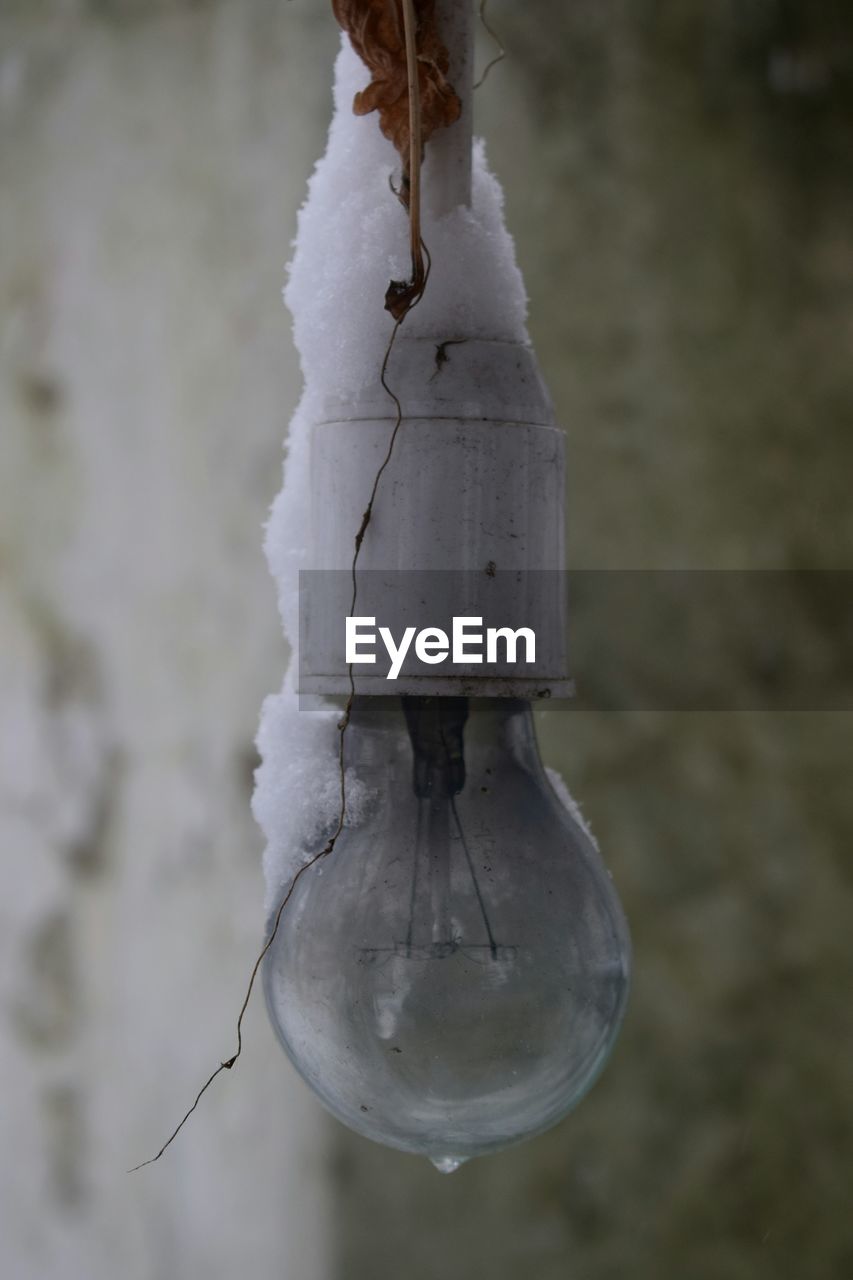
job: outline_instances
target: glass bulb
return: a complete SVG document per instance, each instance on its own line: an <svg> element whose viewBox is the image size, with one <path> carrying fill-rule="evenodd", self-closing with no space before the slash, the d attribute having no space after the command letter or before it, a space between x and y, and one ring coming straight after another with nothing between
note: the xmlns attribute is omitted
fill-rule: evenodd
<svg viewBox="0 0 853 1280"><path fill-rule="evenodd" d="M465 1160L531 1137L554 1124L581 1099L603 1067L618 1031L627 997L631 951L627 927L615 890L587 832L554 793L540 762L529 703L506 699L357 697L345 739L346 762L370 791L359 825L344 827L332 853L301 876L264 963L264 983L271 1020L291 1061L328 1109L349 1127L378 1142L427 1156L445 1172Z"/></svg>

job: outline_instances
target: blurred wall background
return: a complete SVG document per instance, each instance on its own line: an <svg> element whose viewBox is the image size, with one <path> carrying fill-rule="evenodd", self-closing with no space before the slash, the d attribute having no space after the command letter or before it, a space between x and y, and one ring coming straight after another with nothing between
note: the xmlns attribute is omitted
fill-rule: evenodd
<svg viewBox="0 0 853 1280"><path fill-rule="evenodd" d="M160 1164L128 1176L126 1169L156 1152L216 1064L234 1052L234 1024L262 931L261 837L248 813L260 699L279 685L285 658L271 583L261 551L261 525L280 480L281 445L299 383L280 291L298 204L324 134L334 30L324 6L273 4L0 3L0 126L2 130L2 575L3 579L2 792L2 1128L0 1134L2 1273L11 1280L257 1276L323 1280L332 1274L326 1120L284 1064L257 999L246 1027L247 1054L206 1099L205 1112Z"/></svg>
<svg viewBox="0 0 853 1280"><path fill-rule="evenodd" d="M581 1110L546 1137L442 1179L428 1164L362 1142L324 1118L277 1051L256 1000L239 1069L220 1080L167 1158L129 1178L123 1170L156 1150L208 1071L232 1050L232 1026L261 929L260 838L247 813L258 703L279 682L284 658L259 530L279 480L280 445L299 382L278 290L306 178L323 144L336 30L322 0L0 0L0 563L2 626L0 993L0 1233L9 1277L230 1277L238 1267L269 1280L518 1277L842 1280L853 1272L849 1187L853 1160L852 729L845 714L543 713L539 724L548 761L564 771L598 834L633 924L637 978L627 1024L611 1065ZM853 541L849 478L853 461L853 12L839 0L540 0L528 6L493 0L489 13L509 52L477 95L478 124L501 179L531 297L531 332L569 437L570 563L587 567L849 568Z"/></svg>

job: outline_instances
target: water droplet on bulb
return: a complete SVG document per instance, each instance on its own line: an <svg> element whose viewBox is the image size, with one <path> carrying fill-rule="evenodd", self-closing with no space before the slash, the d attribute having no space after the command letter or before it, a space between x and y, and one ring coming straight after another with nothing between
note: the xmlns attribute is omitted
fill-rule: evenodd
<svg viewBox="0 0 853 1280"><path fill-rule="evenodd" d="M431 1162L438 1171L445 1174L449 1174L455 1172L465 1161L466 1157L445 1156L441 1157L431 1158Z"/></svg>

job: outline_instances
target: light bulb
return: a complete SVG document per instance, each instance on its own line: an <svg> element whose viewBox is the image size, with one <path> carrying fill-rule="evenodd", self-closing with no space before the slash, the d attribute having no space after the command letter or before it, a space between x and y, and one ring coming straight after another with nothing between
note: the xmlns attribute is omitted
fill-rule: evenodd
<svg viewBox="0 0 853 1280"><path fill-rule="evenodd" d="M301 875L265 961L264 982L270 1017L285 1049L304 1079L338 1120L371 1139L428 1157L444 1172L465 1161L547 1130L577 1103L600 1073L617 1034L627 998L630 960L629 932L615 891L590 836L553 791L539 759L529 702L498 698L362 697L355 700L345 739L346 762L368 789L369 799L358 825L344 827L331 854Z"/></svg>

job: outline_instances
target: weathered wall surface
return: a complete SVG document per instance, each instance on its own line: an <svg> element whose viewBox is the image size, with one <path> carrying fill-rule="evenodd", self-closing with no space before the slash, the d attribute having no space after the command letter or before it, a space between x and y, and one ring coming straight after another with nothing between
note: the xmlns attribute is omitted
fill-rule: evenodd
<svg viewBox="0 0 853 1280"><path fill-rule="evenodd" d="M570 563L586 567L850 568L852 563L853 351L853 17L843 5L575 0L523 5L494 0L488 10L510 53L478 94L477 119L507 193L508 218L531 295L531 332L569 437ZM592 822L627 907L635 942L635 987L624 1033L606 1073L576 1114L536 1143L467 1166L445 1181L417 1162L341 1141L348 1277L404 1273L416 1280L533 1276L538 1280L779 1280L843 1280L853 1268L853 1229L847 1207L853 1146L853 1039L851 722L848 714L562 714L551 711L540 721L546 754L564 773Z"/></svg>
<svg viewBox="0 0 853 1280"><path fill-rule="evenodd" d="M272 1041L260 1000L246 1021L246 1053L234 1074L222 1077L166 1159L129 1177L126 1168L156 1151L211 1069L233 1051L234 1021L262 928L261 838L249 815L254 732L261 698L279 684L285 657L261 545L261 525L280 477L281 442L299 385L279 292L296 210L329 113L327 68L335 39L326 16L301 7L245 0L214 4L0 4L0 302L2 341L0 556L2 631L0 986L0 1269L7 1280L152 1280L234 1276L327 1280L326 1123Z"/></svg>
<svg viewBox="0 0 853 1280"><path fill-rule="evenodd" d="M541 726L548 757L572 783L603 845L633 923L637 980L628 1022L612 1065L578 1113L541 1140L442 1178L427 1164L373 1147L326 1123L273 1044L259 1003L247 1023L248 1052L162 1164L128 1178L123 1169L155 1148L205 1072L232 1049L231 1026L260 929L260 839L248 816L250 746L261 696L277 685L284 660L258 528L279 481L279 445L298 386L278 290L305 178L323 143L334 32L324 0L38 0L0 3L0 172L2 715L0 734L3 887L0 902L0 1224L4 1273L21 1280L252 1276L307 1280L511 1278L845 1280L853 1268L849 1202L851 1151L851 725L837 715L546 714ZM510 55L480 92L477 106L531 293L531 330L570 438L571 562L587 566L850 567L853 262L851 19L842 5L756 0L737 5L629 0L492 0Z"/></svg>

